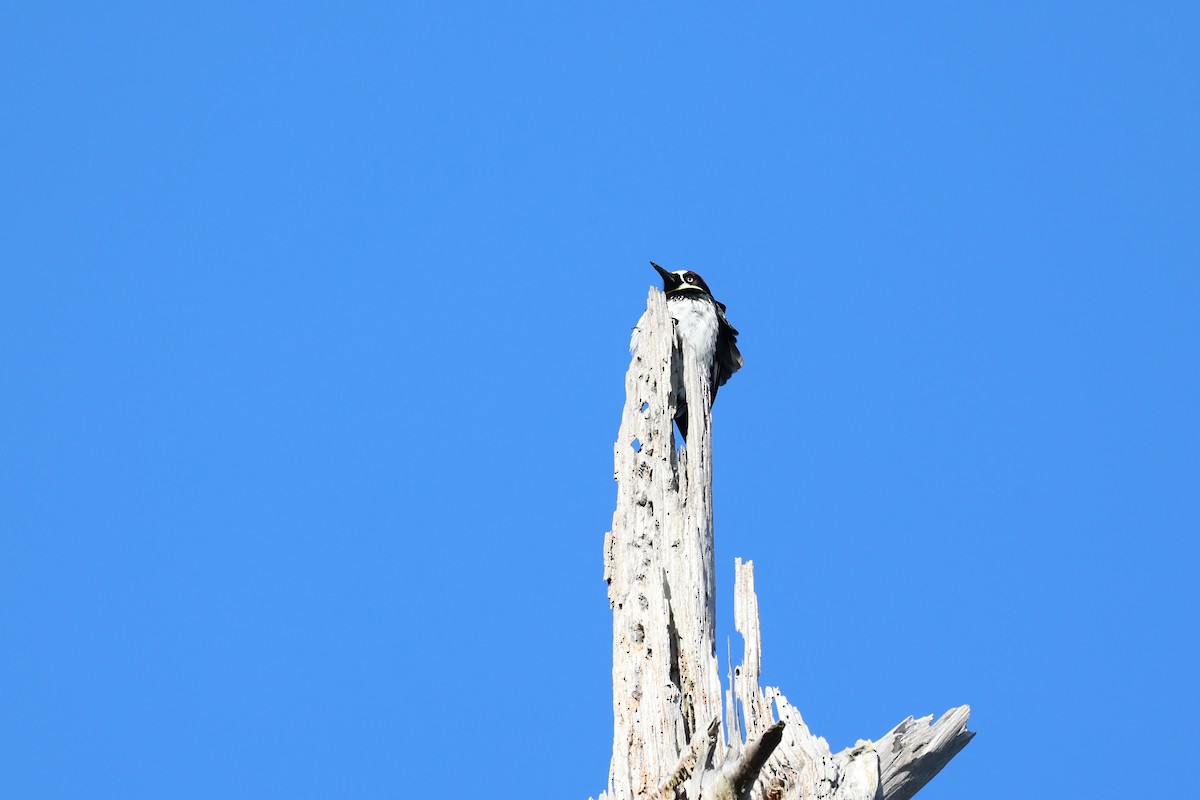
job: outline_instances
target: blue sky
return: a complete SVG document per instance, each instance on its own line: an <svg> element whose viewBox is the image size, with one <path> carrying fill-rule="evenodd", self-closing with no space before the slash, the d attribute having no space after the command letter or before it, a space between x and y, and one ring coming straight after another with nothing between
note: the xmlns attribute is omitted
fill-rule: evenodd
<svg viewBox="0 0 1200 800"><path fill-rule="evenodd" d="M43 4L6 10L0 30L0 215L4 531L0 573L0 796L29 798L412 797L434 794L584 798L604 788L611 745L610 618L601 577L601 542L615 502L611 455L621 408L628 335L656 278L647 261L702 273L739 329L746 366L721 393L714 418L720 637L730 635L733 557L756 561L768 682L779 685L835 750L882 734L902 719L971 703L977 739L922 793L926 798L1037 796L1183 796L1200 716L1196 533L1200 532L1200 155L1200 16L1194 4L1032 3L762 4L749 9L690 4Z"/></svg>

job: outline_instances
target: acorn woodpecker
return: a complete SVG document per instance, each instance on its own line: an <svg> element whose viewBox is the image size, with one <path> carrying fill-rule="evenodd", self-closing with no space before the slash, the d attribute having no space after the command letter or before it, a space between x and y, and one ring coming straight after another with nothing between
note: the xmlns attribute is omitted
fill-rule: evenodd
<svg viewBox="0 0 1200 800"><path fill-rule="evenodd" d="M715 299L702 277L694 272L686 270L671 272L651 261L653 268L661 275L669 313L675 321L675 327L681 342L695 351L701 364L709 364L711 397L714 402L718 390L744 363L736 344L738 332L728 321L725 315L726 306ZM682 379L679 378L675 420L684 441L687 437L688 421L687 408ZM636 328L631 343L631 350L636 351L638 332Z"/></svg>

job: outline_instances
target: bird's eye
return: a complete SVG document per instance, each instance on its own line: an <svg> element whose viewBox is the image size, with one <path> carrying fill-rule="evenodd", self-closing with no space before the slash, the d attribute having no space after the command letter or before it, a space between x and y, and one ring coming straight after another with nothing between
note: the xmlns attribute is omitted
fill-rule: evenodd
<svg viewBox="0 0 1200 800"><path fill-rule="evenodd" d="M694 279L691 275L687 275L686 277L685 275L685 280L689 283L694 283Z"/></svg>

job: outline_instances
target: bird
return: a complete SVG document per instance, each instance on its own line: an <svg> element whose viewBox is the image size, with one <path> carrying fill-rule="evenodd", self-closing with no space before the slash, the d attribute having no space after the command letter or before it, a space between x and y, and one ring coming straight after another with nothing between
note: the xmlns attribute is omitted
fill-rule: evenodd
<svg viewBox="0 0 1200 800"><path fill-rule="evenodd" d="M743 366L743 358L736 344L738 332L726 319L726 306L714 298L707 284L699 274L689 270L669 271L652 261L651 265L662 277L668 312L674 320L676 331L681 342L696 352L699 363L708 366L708 372L711 401L715 401L718 388ZM688 417L682 379L680 379L677 392L675 421L685 442L687 437ZM631 350L636 352L637 334L636 328L631 343Z"/></svg>

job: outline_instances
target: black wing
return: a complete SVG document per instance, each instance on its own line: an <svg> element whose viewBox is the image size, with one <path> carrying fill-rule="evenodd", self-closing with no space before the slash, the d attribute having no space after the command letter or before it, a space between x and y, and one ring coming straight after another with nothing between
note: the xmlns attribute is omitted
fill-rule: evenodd
<svg viewBox="0 0 1200 800"><path fill-rule="evenodd" d="M731 376L743 366L743 358L736 344L738 332L728 321L725 316L725 306L717 301L718 315L718 327L712 386L712 396L714 400L719 387L725 384Z"/></svg>

